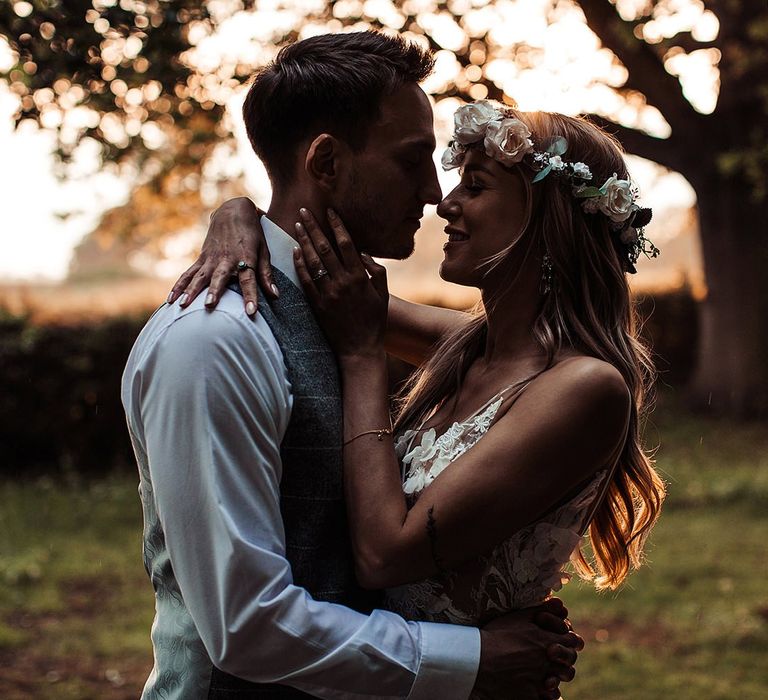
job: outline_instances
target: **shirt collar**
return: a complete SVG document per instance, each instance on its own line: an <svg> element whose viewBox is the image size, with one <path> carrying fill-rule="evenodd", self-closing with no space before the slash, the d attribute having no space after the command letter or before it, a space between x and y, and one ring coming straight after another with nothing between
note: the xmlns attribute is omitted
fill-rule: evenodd
<svg viewBox="0 0 768 700"><path fill-rule="evenodd" d="M298 242L276 224L263 215L260 220L270 254L271 264L285 275L301 291L302 286L295 269L293 258L293 249L298 246Z"/></svg>

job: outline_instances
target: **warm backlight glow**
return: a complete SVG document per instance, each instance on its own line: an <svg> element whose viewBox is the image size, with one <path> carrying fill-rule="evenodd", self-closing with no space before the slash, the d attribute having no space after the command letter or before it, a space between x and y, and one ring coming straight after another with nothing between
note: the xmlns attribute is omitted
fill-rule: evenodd
<svg viewBox="0 0 768 700"><path fill-rule="evenodd" d="M435 73L423 85L427 92L438 93L455 81L477 99L485 97L488 89L478 83L484 76L500 87L524 109L544 109L572 114L595 112L662 138L670 129L660 113L636 97L625 98L618 91L627 79L627 71L587 27L578 5L561 1L554 10L550 0L498 0L492 3L469 0L453 0L450 7L463 13L460 23L431 0L407 0L405 11L414 12L439 46ZM121 80L112 80L110 90L124 99L126 115L100 114L82 104L82 90L61 78L51 90L41 90L32 96L41 113L42 130L27 123L14 132L11 119L20 98L0 83L0 151L4 154L0 180L5 205L0 209L0 273L6 279L63 278L74 246L95 226L104 211L127 200L133 180L130 173L120 176L108 167L98 169L94 144L84 143L76 157L75 179L61 184L52 174L52 134L46 130L60 127L63 139L73 141L82 127L99 125L109 141L122 146L130 136L140 135L149 148L162 148L166 135L155 123L142 121L142 103L160 98L158 83L130 89ZM262 206L268 203L269 189L264 173L250 151L238 117L243 92L233 89L232 76L244 66L260 65L273 57L276 49L270 42L275 30L286 32L299 25L301 37L341 29L340 19L363 15L398 31L404 30L405 15L388 0L347 0L335 3L331 24L305 22L305 17L326 5L318 0L260 3L258 14L238 11L239 3L228 0L213 0L207 4L219 27L212 34L203 23L189 27L192 47L183 58L199 72L189 86L193 93L226 105L237 137L239 154L221 150L207 168L226 172L234 178L244 171L249 190ZM670 0L658 4L651 20L641 25L642 37L652 43L686 29L699 40L714 40L719 30L718 19L697 0ZM699 112L711 112L717 103L719 51L706 49L687 54L670 52L664 66L680 79L685 96ZM684 179L643 161L633 161L633 170L647 200L658 211L684 211L695 199ZM141 41L110 37L108 26L97 27L98 14L88 19L104 36L105 72L125 58L141 60ZM185 233L165 245L167 257L153 272L172 276L182 268L203 231ZM440 151L448 138L456 99L438 101L435 110ZM647 4L638 0L619 0L617 7L624 18L634 18ZM0 70L9 70L16 61L7 42L0 38ZM660 245L677 233L654 222L651 236ZM471 66L463 70L453 52L469 47ZM20 18L32 12L32 3L20 0L12 6ZM487 33L491 44L491 55L472 39ZM426 222L425 230L441 232L435 217ZM420 248L432 250L425 232L418 240ZM444 189L450 188L453 173L443 178ZM434 280L434 250L428 255ZM208 192L206 198L214 203L217 194Z"/></svg>

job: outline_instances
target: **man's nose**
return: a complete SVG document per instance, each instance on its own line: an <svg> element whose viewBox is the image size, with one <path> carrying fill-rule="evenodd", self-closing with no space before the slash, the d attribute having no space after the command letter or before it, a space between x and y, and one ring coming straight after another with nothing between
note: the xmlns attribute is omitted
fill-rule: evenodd
<svg viewBox="0 0 768 700"><path fill-rule="evenodd" d="M442 193L434 162L431 162L422 187L421 193L421 198L425 203L435 205L441 202L442 197Z"/></svg>

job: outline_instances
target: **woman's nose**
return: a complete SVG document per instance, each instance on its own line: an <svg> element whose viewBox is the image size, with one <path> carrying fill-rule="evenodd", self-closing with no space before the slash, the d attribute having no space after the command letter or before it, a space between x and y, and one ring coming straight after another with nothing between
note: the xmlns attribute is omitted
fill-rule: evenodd
<svg viewBox="0 0 768 700"><path fill-rule="evenodd" d="M461 215L461 208L457 201L452 197L452 193L449 193L438 205L436 211L439 216L449 221L455 220L457 218Z"/></svg>

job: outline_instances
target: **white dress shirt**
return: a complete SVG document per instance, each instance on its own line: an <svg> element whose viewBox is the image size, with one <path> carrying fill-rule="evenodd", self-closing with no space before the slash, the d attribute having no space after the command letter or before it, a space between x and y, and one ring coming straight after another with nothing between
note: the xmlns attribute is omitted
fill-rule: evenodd
<svg viewBox="0 0 768 700"><path fill-rule="evenodd" d="M281 472L280 445L292 412L291 389L281 350L263 317L248 318L240 295L227 290L214 312L203 307L204 292L186 309L166 304L150 319L133 348L123 377L122 397L141 475L140 489L145 519L145 561L155 586L157 609L152 635L156 661L142 698L205 699L212 665L249 681L285 683L322 698L409 698L415 700L465 700L470 694L479 664L480 636L476 628L405 621L393 613L376 609L369 617L336 604L315 601L292 581L279 506ZM262 220L273 264L300 288L292 260L293 239L264 216Z"/></svg>

